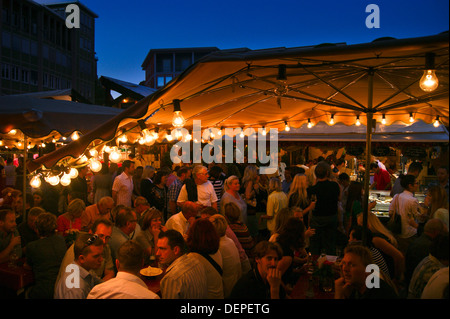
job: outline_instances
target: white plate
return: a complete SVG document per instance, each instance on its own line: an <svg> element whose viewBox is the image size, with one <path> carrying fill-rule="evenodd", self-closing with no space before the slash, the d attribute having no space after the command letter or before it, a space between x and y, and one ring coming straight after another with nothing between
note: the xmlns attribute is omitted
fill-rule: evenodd
<svg viewBox="0 0 450 319"><path fill-rule="evenodd" d="M148 266L150 267L145 268L140 270L140 273L144 276L152 277L153 276L157 276L161 274L163 272L162 269L153 267Z"/></svg>

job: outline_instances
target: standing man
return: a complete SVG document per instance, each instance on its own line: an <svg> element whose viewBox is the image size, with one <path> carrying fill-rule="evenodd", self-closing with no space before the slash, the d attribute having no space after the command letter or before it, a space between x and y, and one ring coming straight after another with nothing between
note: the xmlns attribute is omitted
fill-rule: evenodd
<svg viewBox="0 0 450 319"><path fill-rule="evenodd" d="M169 186L168 191L168 197L169 205L168 209L169 217L179 212L180 210L177 206L177 199L182 188L185 180L190 178L191 176L191 170L190 168L185 166L180 168L177 173L177 177L171 185Z"/></svg>
<svg viewBox="0 0 450 319"><path fill-rule="evenodd" d="M185 253L185 242L183 237L178 231L172 230L168 230L165 232L161 232L158 239L156 256L158 257L160 263L166 267L166 273L161 281L160 286L163 299L207 299L208 293L208 289L206 279L206 273L202 264L194 257Z"/></svg>
<svg viewBox="0 0 450 319"><path fill-rule="evenodd" d="M131 208L133 200L133 180L134 166L134 162L129 160L125 160L122 164L123 172L118 176L114 180L112 188L112 196L114 200L116 206L119 205L124 205Z"/></svg>
<svg viewBox="0 0 450 319"><path fill-rule="evenodd" d="M210 206L218 210L218 199L216 193L212 184L208 179L209 176L207 168L204 166L199 165L194 167L191 179L186 179L185 183L181 189L176 203L180 206L186 201L191 201L199 204L205 207Z"/></svg>
<svg viewBox="0 0 450 319"><path fill-rule="evenodd" d="M91 289L96 285L103 281L95 275L89 271L97 269L100 267L103 260L103 250L104 246L103 242L97 235L87 234L80 234L76 240L74 246L74 261L67 266L55 287L55 292L54 299L86 299Z"/></svg>
<svg viewBox="0 0 450 319"><path fill-rule="evenodd" d="M370 164L370 169L374 174L373 182L371 186L370 185L370 189L383 190L387 190L391 188L391 180L389 172L378 165L379 164L375 162Z"/></svg>
<svg viewBox="0 0 450 319"><path fill-rule="evenodd" d="M442 167L439 167L436 174L437 174L438 185L439 185L445 189L447 194L447 197L449 197L449 168L445 166L440 166Z"/></svg>
<svg viewBox="0 0 450 319"><path fill-rule="evenodd" d="M255 269L250 271L239 279L232 290L230 297L232 299L284 299L286 295L281 283L281 273L277 268L278 263L282 256L282 250L278 244L266 241L261 241L254 247L256 265Z"/></svg>
<svg viewBox="0 0 450 319"><path fill-rule="evenodd" d="M417 179L421 172L423 168L422 164L419 162L413 162L409 165L407 175L412 175ZM403 175L401 175L395 180L394 184L390 193L390 196L393 197L397 194L401 193L405 189L401 186L400 182Z"/></svg>

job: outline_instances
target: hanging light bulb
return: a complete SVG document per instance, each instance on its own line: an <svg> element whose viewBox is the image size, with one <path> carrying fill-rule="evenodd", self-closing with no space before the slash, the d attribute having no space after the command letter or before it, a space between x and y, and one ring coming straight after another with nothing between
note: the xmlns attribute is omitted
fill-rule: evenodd
<svg viewBox="0 0 450 319"><path fill-rule="evenodd" d="M59 176L55 175L51 175L53 176L48 176L46 180L50 185L55 186L59 184L60 180Z"/></svg>
<svg viewBox="0 0 450 319"><path fill-rule="evenodd" d="M44 148L46 147L46 143L45 145L44 141L41 142L41 147Z"/></svg>
<svg viewBox="0 0 450 319"><path fill-rule="evenodd" d="M74 142L75 141L79 139L79 135L77 131L76 131L72 133L71 138Z"/></svg>
<svg viewBox="0 0 450 319"><path fill-rule="evenodd" d="M121 158L121 154L118 150L118 149L114 147L109 155L109 160L114 163L116 163L120 162Z"/></svg>
<svg viewBox="0 0 450 319"><path fill-rule="evenodd" d="M22 147L22 142L21 141L17 141L17 147Z"/></svg>
<svg viewBox="0 0 450 319"><path fill-rule="evenodd" d="M433 124L434 127L438 127L440 125L439 120L439 116L437 116Z"/></svg>
<svg viewBox="0 0 450 319"><path fill-rule="evenodd" d="M173 140L173 139L172 135L167 132L166 133L165 137L168 142L169 140L169 142Z"/></svg>
<svg viewBox="0 0 450 319"><path fill-rule="evenodd" d="M120 142L124 144L128 142L128 140L126 134L122 134L119 138L119 142Z"/></svg>
<svg viewBox="0 0 450 319"><path fill-rule="evenodd" d="M267 132L266 133L266 129L264 125L262 128L262 135L265 136L266 136Z"/></svg>
<svg viewBox="0 0 450 319"><path fill-rule="evenodd" d="M384 126L386 123L386 121L385 114L384 115L383 113L381 122Z"/></svg>
<svg viewBox="0 0 450 319"><path fill-rule="evenodd" d="M244 130L241 129L241 131L239 135L240 138L244 138L245 136Z"/></svg>
<svg viewBox="0 0 450 319"><path fill-rule="evenodd" d="M222 126L218 131L218 135L221 136L222 136L222 128L223 130Z"/></svg>
<svg viewBox="0 0 450 319"><path fill-rule="evenodd" d="M433 53L427 53L425 57L425 68L424 73L419 83L421 89L426 92L432 92L438 87L439 83L438 79L435 73L435 64L434 66L435 54Z"/></svg>
<svg viewBox="0 0 450 319"><path fill-rule="evenodd" d="M331 125L335 124L334 123L334 114L331 114L331 117L329 123Z"/></svg>
<svg viewBox="0 0 450 319"><path fill-rule="evenodd" d="M98 160L93 157L93 158L90 159L89 168L90 168L92 172L98 172L100 171L102 167L102 163Z"/></svg>
<svg viewBox="0 0 450 319"><path fill-rule="evenodd" d="M40 175L37 175L33 177L30 181L30 186L34 188L39 188L41 186L41 182Z"/></svg>
<svg viewBox="0 0 450 319"><path fill-rule="evenodd" d="M310 128L314 127L313 126L313 123L312 125L310 118L308 118L308 123L307 127Z"/></svg>
<svg viewBox="0 0 450 319"><path fill-rule="evenodd" d="M174 109L174 113L172 121L172 125L176 128L182 128L185 124L186 121L185 120L181 112L180 104L180 100L176 99L174 101L173 99Z"/></svg>
<svg viewBox="0 0 450 319"><path fill-rule="evenodd" d="M412 111L410 114L409 122L412 123L414 122L414 119Z"/></svg>
<svg viewBox="0 0 450 319"><path fill-rule="evenodd" d="M361 124L359 117L359 116L358 114L355 125L358 126L362 125Z"/></svg>
<svg viewBox="0 0 450 319"><path fill-rule="evenodd" d="M93 157L97 157L98 155L98 151L96 149L93 149L89 150L90 155Z"/></svg>
<svg viewBox="0 0 450 319"><path fill-rule="evenodd" d="M77 177L78 175L78 171L77 169L72 167L71 169L70 167L69 175L72 179Z"/></svg>
<svg viewBox="0 0 450 319"><path fill-rule="evenodd" d="M110 153L111 151L111 147L107 145L103 148L103 152Z"/></svg>
<svg viewBox="0 0 450 319"><path fill-rule="evenodd" d="M55 137L52 138L52 143L56 143L57 141Z"/></svg>
<svg viewBox="0 0 450 319"><path fill-rule="evenodd" d="M285 121L285 130L286 132L290 131L290 126L289 126L287 121Z"/></svg>
<svg viewBox="0 0 450 319"><path fill-rule="evenodd" d="M14 135L18 132L17 131L16 129L12 129L7 133L10 135Z"/></svg>
<svg viewBox="0 0 450 319"><path fill-rule="evenodd" d="M61 185L63 186L67 186L71 184L71 178L69 174L64 173L60 180Z"/></svg>

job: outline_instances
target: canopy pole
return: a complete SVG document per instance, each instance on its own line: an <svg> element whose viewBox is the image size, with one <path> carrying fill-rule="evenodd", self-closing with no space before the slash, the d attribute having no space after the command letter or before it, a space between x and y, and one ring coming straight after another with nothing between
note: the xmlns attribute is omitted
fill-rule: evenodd
<svg viewBox="0 0 450 319"><path fill-rule="evenodd" d="M23 156L24 154L23 166L23 196L22 194L23 200L23 204L22 215L23 221L27 222L25 221L27 220L26 211L26 204L27 184L27 148L28 144L27 137L24 133L24 151Z"/></svg>
<svg viewBox="0 0 450 319"><path fill-rule="evenodd" d="M364 187L363 210L363 234L362 238L364 246L368 246L367 237L367 221L368 217L369 201L370 172L371 154L372 127L373 113L372 109L373 107L373 79L374 71L371 67L368 72L368 110L366 114L367 119L366 132L366 159L365 170Z"/></svg>

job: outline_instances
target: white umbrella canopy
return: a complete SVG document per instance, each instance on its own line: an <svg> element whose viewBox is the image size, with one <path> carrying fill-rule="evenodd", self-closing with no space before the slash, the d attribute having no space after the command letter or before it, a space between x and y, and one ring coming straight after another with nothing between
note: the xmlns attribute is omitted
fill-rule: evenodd
<svg viewBox="0 0 450 319"><path fill-rule="evenodd" d="M293 127L298 127L307 122L329 121L333 115L335 123L354 124L358 115L362 125L368 125L367 117L380 123L383 116L387 126L396 121L409 122L410 116L431 124L439 115L439 122L448 127L448 56L448 32L433 36L408 39L381 39L369 43L353 45L332 44L295 48L279 48L263 50L236 49L213 52L193 65L163 88L142 100L98 129L91 132L78 141L77 145L69 145L34 161L29 167L33 170L43 165L50 167L62 159L77 158L85 152L91 142L97 139L104 141L115 139L118 131L140 132L141 127L136 124L138 120L144 120L148 129L169 130L173 128L172 123L174 100L180 101L181 111L186 120L185 128L193 128L193 120L201 120L202 127L276 128L283 131L286 122ZM426 56L429 52L435 55L434 63L440 86L432 92L424 92L418 85L424 71ZM368 127L369 132L373 124L371 119Z"/></svg>

